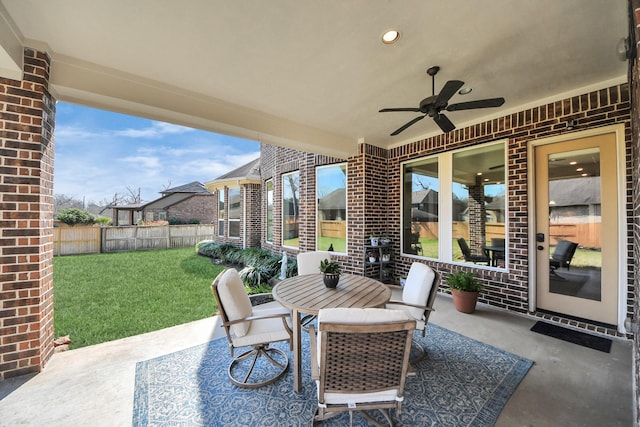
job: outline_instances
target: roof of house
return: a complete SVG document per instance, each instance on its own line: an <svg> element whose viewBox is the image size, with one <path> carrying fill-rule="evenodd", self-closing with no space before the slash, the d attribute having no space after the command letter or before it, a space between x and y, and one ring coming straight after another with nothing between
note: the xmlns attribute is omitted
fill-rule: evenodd
<svg viewBox="0 0 640 427"><path fill-rule="evenodd" d="M549 194L550 204L552 201L554 206L565 206L588 205L601 204L601 194L600 177L580 177L578 178L557 180L549 182Z"/></svg>
<svg viewBox="0 0 640 427"><path fill-rule="evenodd" d="M163 209L181 202L195 195L213 195L203 184L197 181L161 191L162 197L146 203L140 203L117 206L112 207L118 210L126 210L141 211L147 209Z"/></svg>
<svg viewBox="0 0 640 427"><path fill-rule="evenodd" d="M257 184L261 184L260 165L260 158L257 158L233 170L210 181L205 184L206 188L210 190L214 190L219 187L228 186L231 184L235 185L251 183Z"/></svg>
<svg viewBox="0 0 640 427"><path fill-rule="evenodd" d="M197 181L193 181L193 182L161 191L161 194L166 195L174 193L210 193L210 191L201 183Z"/></svg>

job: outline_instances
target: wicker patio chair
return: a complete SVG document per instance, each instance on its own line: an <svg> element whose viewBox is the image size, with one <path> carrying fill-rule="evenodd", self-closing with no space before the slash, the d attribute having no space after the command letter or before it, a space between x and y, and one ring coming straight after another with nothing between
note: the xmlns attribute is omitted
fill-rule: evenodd
<svg viewBox="0 0 640 427"><path fill-rule="evenodd" d="M405 382L409 369L409 357L412 333L415 328L415 321L410 319L404 311L373 308L332 308L319 310L318 319L318 336L316 337L314 325L310 326L312 380L316 380L317 388L318 407L313 422L315 423L349 410L351 426L354 411L360 412L367 420L377 425L383 425L365 411L378 409L382 412L388 424L394 425L388 410L394 407L397 413L401 413Z"/></svg>
<svg viewBox="0 0 640 427"><path fill-rule="evenodd" d="M225 269L217 276L212 285L212 290L219 308L219 312L233 359L228 367L228 374L232 383L243 388L255 388L270 384L283 376L287 370L289 361L286 353L278 349L269 347L270 343L289 341L291 351L292 336L290 311L276 303L270 303L268 307L253 306L237 270L233 269ZM252 376L257 363L261 357L275 367L275 374L256 380L257 375ZM234 357L234 349L243 347L251 348ZM251 297L261 296L265 294L258 294Z"/></svg>
<svg viewBox="0 0 640 427"><path fill-rule="evenodd" d="M387 309L401 310L407 313L411 319L416 320L416 330L421 331L423 337L426 335L427 323L435 301L440 283L440 279L439 274L425 264L414 262L410 268L404 287L389 285L392 289L392 298L386 305ZM425 351L422 345L413 339L413 345L417 350L417 354L413 356L410 361L412 364L418 361L425 355Z"/></svg>

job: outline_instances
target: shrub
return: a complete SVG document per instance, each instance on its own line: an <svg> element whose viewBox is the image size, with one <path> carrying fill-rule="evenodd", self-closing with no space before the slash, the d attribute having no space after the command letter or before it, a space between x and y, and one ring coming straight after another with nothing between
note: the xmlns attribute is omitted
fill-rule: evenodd
<svg viewBox="0 0 640 427"><path fill-rule="evenodd" d="M56 216L56 220L57 220L71 226L78 224L94 224L94 217L91 213L81 210L77 208L67 208L67 209L60 210Z"/></svg>
<svg viewBox="0 0 640 427"><path fill-rule="evenodd" d="M103 226L108 226L112 224L112 218L104 216L98 216L94 218L95 223L99 224Z"/></svg>

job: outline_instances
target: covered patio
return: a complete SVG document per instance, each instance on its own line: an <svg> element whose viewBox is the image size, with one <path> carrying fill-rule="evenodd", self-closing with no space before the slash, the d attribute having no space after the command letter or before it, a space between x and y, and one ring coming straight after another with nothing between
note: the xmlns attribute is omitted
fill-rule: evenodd
<svg viewBox="0 0 640 427"><path fill-rule="evenodd" d="M507 427L518 425L547 426L569 425L592 426L628 426L633 424L632 379L628 374L632 363L631 342L615 339L610 353L600 352L528 331L537 319L513 314L481 305L473 315L457 313L449 296L439 295L430 322L518 355L534 360L534 364L507 403L496 425ZM118 426L131 425L134 408L134 383L136 363L194 346L224 335L217 316L155 332L54 355L44 372L33 376L21 377L0 382L0 426L6 427L19 425L60 427L90 423L94 426Z"/></svg>
<svg viewBox="0 0 640 427"><path fill-rule="evenodd" d="M261 234L255 244L273 252L294 254L318 249L317 168L338 164L345 169L345 248L335 255L348 273L365 274L362 249L371 235L383 233L391 238L394 277L402 278L414 262L426 263L444 277L458 270L473 272L486 286L479 315L462 318L450 308L445 285L434 323L534 360L535 364L503 412L499 424L543 424L627 425L638 422L638 313L640 242L640 123L637 19L640 1L554 0L441 3L421 0L399 2L359 0L329 5L290 1L238 3L116 0L97 4L80 1L0 0L0 148L3 215L0 296L0 386L4 391L36 372L40 373L3 398L1 424L7 407L15 420L42 420L45 424L67 423L73 416L112 426L114 415L127 425L131 421L132 372L135 362L212 338L212 321L183 326L196 337L162 338L166 331L99 346L94 360L94 348L54 355L53 210L56 100L60 100L256 140L262 143L260 182L242 190L237 184L226 184L215 192L220 202L233 193L259 209L239 209ZM591 217L603 218L602 255L601 297L568 300L561 292L549 291L550 213L549 177L538 167L566 162L557 180L577 173L566 152L594 158L607 200L590 206ZM464 217L487 221L490 203L497 204L505 246L502 263L484 266L462 262L452 248L454 224ZM614 351L605 355L527 333L534 319L540 319L614 338ZM432 247L412 240L412 191L437 185L437 194L438 240ZM223 241L245 235L246 230L231 230L217 212L218 235ZM284 178L296 183L295 209L285 210ZM487 228L469 239L479 251L488 234ZM24 406L36 396L44 409L35 414ZM85 400L87 388L101 390L102 399ZM391 43L381 37L388 30L399 31ZM464 212L459 195L472 210ZM483 191L490 185L500 187L491 193ZM69 386L67 394L51 391ZM74 393L81 399L68 407Z"/></svg>

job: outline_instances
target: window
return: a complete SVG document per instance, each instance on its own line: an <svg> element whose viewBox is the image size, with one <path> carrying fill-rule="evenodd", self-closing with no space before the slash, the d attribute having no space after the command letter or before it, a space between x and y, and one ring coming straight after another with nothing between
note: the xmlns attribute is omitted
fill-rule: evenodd
<svg viewBox="0 0 640 427"><path fill-rule="evenodd" d="M283 232L283 246L299 248L299 234L298 230L299 224L299 171L282 175L282 198L283 224L282 228Z"/></svg>
<svg viewBox="0 0 640 427"><path fill-rule="evenodd" d="M240 229L241 205L241 192L239 188L231 188L227 190L228 192L228 203L229 207L228 218L228 225L229 229L228 232L230 238L240 238Z"/></svg>
<svg viewBox="0 0 640 427"><path fill-rule="evenodd" d="M441 260L447 262L475 263L487 265L477 261L484 256L490 257L490 264L495 267L505 267L506 229L505 143L500 142L438 155L405 163L402 167L402 182L403 188L402 201L403 253ZM472 255L479 256L473 259L465 257L458 241L460 237L464 239ZM500 252L499 247L505 248Z"/></svg>
<svg viewBox="0 0 640 427"><path fill-rule="evenodd" d="M347 206L346 185L346 175L347 169L346 164L341 164L319 167L316 170L316 178L317 204L316 208L317 216L317 225L316 250L331 250L341 253L346 253Z"/></svg>
<svg viewBox="0 0 640 427"><path fill-rule="evenodd" d="M273 242L274 237L273 236L273 199L274 195L273 180L267 180L266 183L267 194L266 197L266 242Z"/></svg>
<svg viewBox="0 0 640 427"><path fill-rule="evenodd" d="M225 202L225 196L224 187L218 190L219 199L218 208L218 236L224 236Z"/></svg>
<svg viewBox="0 0 640 427"><path fill-rule="evenodd" d="M403 226L404 234L403 249L405 253L434 258L438 258L439 249L438 214L439 210L438 201L439 194L438 163L438 157L418 161L404 165L404 174L405 180L403 184L405 190L403 200Z"/></svg>

